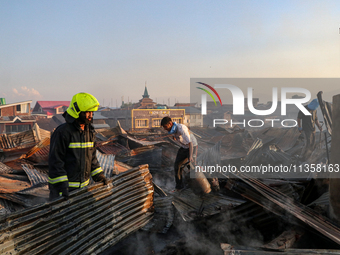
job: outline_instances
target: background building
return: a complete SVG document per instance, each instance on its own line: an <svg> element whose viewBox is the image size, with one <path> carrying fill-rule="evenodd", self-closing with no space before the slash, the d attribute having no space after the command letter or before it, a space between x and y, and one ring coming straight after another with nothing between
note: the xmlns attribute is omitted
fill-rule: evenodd
<svg viewBox="0 0 340 255"><path fill-rule="evenodd" d="M32 100L8 104L6 104L5 100L1 98L0 113L0 133L8 133L6 134L21 132L26 131L31 129L36 121L34 117L31 114L30 107Z"/></svg>

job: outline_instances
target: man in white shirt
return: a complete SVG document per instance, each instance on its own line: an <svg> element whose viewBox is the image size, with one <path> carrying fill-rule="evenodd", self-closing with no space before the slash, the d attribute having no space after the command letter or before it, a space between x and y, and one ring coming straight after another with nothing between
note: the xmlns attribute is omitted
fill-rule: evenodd
<svg viewBox="0 0 340 255"><path fill-rule="evenodd" d="M176 140L181 144L181 148L178 151L175 162L174 167L176 186L175 192L184 188L182 177L180 180L178 177L179 163L185 159L188 158L190 162L194 162L193 156L194 152L197 148L197 143L196 139L186 126L182 124L178 124L172 121L170 117L164 117L161 122L161 126L170 134L173 134L175 140Z"/></svg>

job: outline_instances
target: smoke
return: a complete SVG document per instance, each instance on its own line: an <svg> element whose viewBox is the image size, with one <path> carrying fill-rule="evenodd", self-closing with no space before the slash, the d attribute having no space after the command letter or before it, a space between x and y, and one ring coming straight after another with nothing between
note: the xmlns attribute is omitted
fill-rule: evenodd
<svg viewBox="0 0 340 255"><path fill-rule="evenodd" d="M155 171L156 172L152 172L153 180L153 182L159 186L166 192L174 189L176 184L175 183L175 177L173 167L170 167L165 170L159 172L159 173Z"/></svg>

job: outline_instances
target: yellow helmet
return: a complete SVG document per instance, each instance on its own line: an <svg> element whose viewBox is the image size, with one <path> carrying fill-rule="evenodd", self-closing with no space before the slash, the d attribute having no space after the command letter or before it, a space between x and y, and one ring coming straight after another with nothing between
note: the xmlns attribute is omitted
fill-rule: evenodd
<svg viewBox="0 0 340 255"><path fill-rule="evenodd" d="M79 117L80 112L93 111L97 111L99 104L98 100L93 96L91 94L85 93L77 93L77 94L73 96L72 100L69 107L67 109L67 113L76 119Z"/></svg>

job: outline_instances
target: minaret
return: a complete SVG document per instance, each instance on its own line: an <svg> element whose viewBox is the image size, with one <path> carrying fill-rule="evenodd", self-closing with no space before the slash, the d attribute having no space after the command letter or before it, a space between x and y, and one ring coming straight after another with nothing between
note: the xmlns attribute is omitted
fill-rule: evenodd
<svg viewBox="0 0 340 255"><path fill-rule="evenodd" d="M141 96L144 98L149 98L149 95L147 90L146 83L145 86L144 95Z"/></svg>

